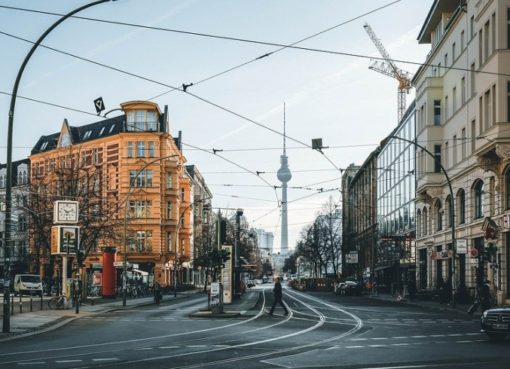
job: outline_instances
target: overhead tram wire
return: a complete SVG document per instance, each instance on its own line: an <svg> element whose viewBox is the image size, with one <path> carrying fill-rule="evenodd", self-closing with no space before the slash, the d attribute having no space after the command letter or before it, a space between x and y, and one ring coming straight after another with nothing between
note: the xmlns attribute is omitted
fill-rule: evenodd
<svg viewBox="0 0 510 369"><path fill-rule="evenodd" d="M178 88L162 82L134 73L130 72L102 63L86 58L48 46L41 44L38 46L87 62L136 78L152 83L171 88L179 89ZM215 107L248 122L270 131L283 137L283 133L247 117L243 115L195 94L183 89L178 90L207 104ZM35 42L1 31L0 34L33 44ZM307 147L312 148L312 146L290 136L286 135L286 138ZM340 170L322 151L321 154L332 164L335 169Z"/></svg>
<svg viewBox="0 0 510 369"><path fill-rule="evenodd" d="M292 49L317 53L328 54L374 60L387 61L385 58L381 57L331 50L297 46L289 44L285 44L227 36L216 35L197 32L179 30L135 24L124 22L103 20L94 18L84 17L75 17L73 18L112 24L135 27L182 34L218 39L270 46ZM472 72L471 69L450 66L446 67L439 64L433 64L416 62L398 59L391 59L392 62L420 66L435 67L441 69L456 70L468 72ZM0 5L1 8L59 16L61 13L48 12L2 5ZM499 76L510 77L510 74L504 73L476 70L475 73ZM182 91L182 89L171 85L165 85L165 87ZM0 32L5 35L10 36L8 33Z"/></svg>

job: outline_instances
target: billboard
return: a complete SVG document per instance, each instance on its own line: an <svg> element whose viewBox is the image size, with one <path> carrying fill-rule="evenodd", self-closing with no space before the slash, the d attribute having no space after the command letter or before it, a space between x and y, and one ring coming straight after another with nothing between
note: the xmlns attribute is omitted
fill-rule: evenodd
<svg viewBox="0 0 510 369"><path fill-rule="evenodd" d="M79 245L79 240L80 230L78 226L53 226L51 232L51 255L66 254L75 254Z"/></svg>
<svg viewBox="0 0 510 369"><path fill-rule="evenodd" d="M221 273L221 279L223 286L223 303L228 304L232 303L232 289L233 285L232 280L233 273L232 272L232 256L225 262L225 265ZM232 254L232 245L222 245L222 249L227 251L231 256Z"/></svg>

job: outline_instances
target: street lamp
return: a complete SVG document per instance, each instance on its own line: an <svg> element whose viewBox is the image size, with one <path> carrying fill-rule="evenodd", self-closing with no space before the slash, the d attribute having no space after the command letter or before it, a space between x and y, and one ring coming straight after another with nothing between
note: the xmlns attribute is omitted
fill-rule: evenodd
<svg viewBox="0 0 510 369"><path fill-rule="evenodd" d="M445 176L448 184L450 194L451 202L451 208L450 217L451 227L452 249L452 282L451 280L452 288L452 306L455 307L456 305L455 299L456 289L455 275L456 273L455 261L456 255L456 243L455 220L455 213L454 198L452 186L450 179L447 172L441 163L438 160L437 163ZM408 143L410 143L421 149L425 152L435 160L437 159L436 156L423 146L419 144L415 141L410 140L397 136L392 135L387 137L389 138L398 139Z"/></svg>
<svg viewBox="0 0 510 369"><path fill-rule="evenodd" d="M37 48L50 32L54 30L59 25L68 18L77 13L83 10L113 0L98 0L80 7L70 12L63 16L50 26L39 38L33 45L22 63L17 75L12 91L9 112L7 138L6 189L5 202L6 200L5 219L5 233L4 256L5 263L4 270L4 290L3 313L3 327L2 331L5 333L10 333L10 306L9 302L10 296L10 253L11 231L12 193L12 151L13 145L12 141L13 135L13 128L16 99L20 81L26 66L31 57Z"/></svg>
<svg viewBox="0 0 510 369"><path fill-rule="evenodd" d="M236 298L240 296L240 260L239 256L240 252L240 236L241 230L240 223L240 219L243 214L243 209L238 208L236 212L236 233L234 251L235 257L235 261L234 290Z"/></svg>
<svg viewBox="0 0 510 369"><path fill-rule="evenodd" d="M161 157L153 160L149 162L136 172L136 174L133 179L129 178L129 190L124 201L125 212L124 215L124 228L123 251L124 255L123 260L123 284L122 288L123 292L123 306L125 307L127 304L126 300L127 298L127 229L128 225L127 216L129 204L128 202L129 198L134 191L137 187L132 186L131 180L135 184L139 175L148 167L156 162L174 157L180 156L180 154L173 154L167 156Z"/></svg>

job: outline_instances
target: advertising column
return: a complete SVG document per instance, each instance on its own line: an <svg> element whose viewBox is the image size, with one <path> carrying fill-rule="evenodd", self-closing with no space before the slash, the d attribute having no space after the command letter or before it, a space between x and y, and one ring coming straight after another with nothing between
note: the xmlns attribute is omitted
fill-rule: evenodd
<svg viewBox="0 0 510 369"><path fill-rule="evenodd" d="M228 304L232 303L232 256L225 262L225 265L221 273L221 279L223 286L223 303ZM222 250L226 250L231 256L232 254L232 246L228 245L222 245Z"/></svg>

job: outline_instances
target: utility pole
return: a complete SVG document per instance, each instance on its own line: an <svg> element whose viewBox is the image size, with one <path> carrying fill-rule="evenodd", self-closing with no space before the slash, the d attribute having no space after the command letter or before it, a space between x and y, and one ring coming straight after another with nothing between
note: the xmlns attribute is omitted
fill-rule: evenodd
<svg viewBox="0 0 510 369"><path fill-rule="evenodd" d="M240 219L243 214L243 209L238 208L236 214L236 233L234 250L235 260L235 266L234 285L234 289L235 293L233 294L237 297L240 297L240 261L239 257L240 251L240 234L241 230L240 223Z"/></svg>

